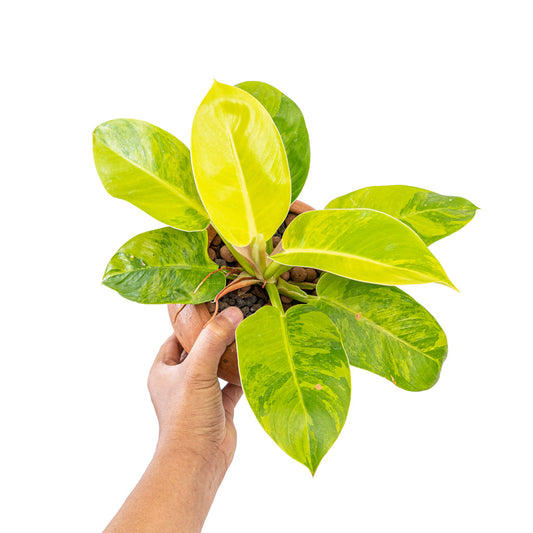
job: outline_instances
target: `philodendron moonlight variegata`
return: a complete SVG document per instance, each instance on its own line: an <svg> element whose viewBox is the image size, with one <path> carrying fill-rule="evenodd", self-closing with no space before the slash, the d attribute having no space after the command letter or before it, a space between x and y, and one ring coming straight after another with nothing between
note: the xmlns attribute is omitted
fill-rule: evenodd
<svg viewBox="0 0 533 533"><path fill-rule="evenodd" d="M308 135L302 113L293 101L270 85L254 81L231 86L215 82L197 110L192 127L191 151L174 136L144 121L120 119L103 123L94 130L94 158L101 181L111 195L128 201L168 226L135 236L118 250L108 265L102 282L130 300L151 304L173 303L194 304L215 300L233 289L256 283L265 287L271 302L240 323L236 335L240 376L247 399L262 427L287 454L314 471L339 434L347 417L351 391L350 365L372 371L408 391L426 390L436 383L448 349L445 334L431 314L396 285L435 282L454 287L428 245L457 231L473 218L476 208L469 200L403 185L367 187L332 200L324 209L302 213L288 226L279 245L273 249L272 238L306 181L310 158ZM240 268L219 268L208 256L207 225L212 224L240 264ZM280 276L294 266L314 268L323 272L316 284L290 282ZM304 303L284 311L279 294Z"/></svg>

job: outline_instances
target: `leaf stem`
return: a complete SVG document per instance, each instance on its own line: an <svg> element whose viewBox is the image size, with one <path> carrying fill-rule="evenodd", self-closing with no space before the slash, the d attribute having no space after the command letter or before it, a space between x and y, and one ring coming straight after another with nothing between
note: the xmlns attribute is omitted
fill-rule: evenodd
<svg viewBox="0 0 533 533"><path fill-rule="evenodd" d="M307 282L297 282L291 281L291 283L304 290L307 290L311 291L316 289L317 283Z"/></svg>
<svg viewBox="0 0 533 533"><path fill-rule="evenodd" d="M305 303L315 298L315 296L305 293L298 285L293 282L288 282L280 278L277 281L277 287L280 294L287 296L295 300Z"/></svg>
<svg viewBox="0 0 533 533"><path fill-rule="evenodd" d="M284 310L281 301L278 289L273 283L266 283L266 289L271 301L272 305L279 310L284 314Z"/></svg>
<svg viewBox="0 0 533 533"><path fill-rule="evenodd" d="M267 257L266 252L266 243L263 234L259 234L252 240L251 247L251 253L252 259L259 271L262 277L266 269L266 261Z"/></svg>
<svg viewBox="0 0 533 533"><path fill-rule="evenodd" d="M303 303L309 303L313 301L311 300L317 300L318 296L311 295L307 294L303 296L299 294L286 294L294 300L296 300ZM281 291L279 292L283 294L283 290L279 290Z"/></svg>
<svg viewBox="0 0 533 533"><path fill-rule="evenodd" d="M246 277L246 273L243 272L234 280L230 283L216 295L214 302L215 302L215 309L210 319L204 324L203 329L215 318L218 313L219 305L219 301L223 296L240 288L260 283L260 281L253 277ZM174 315L177 316L181 309Z"/></svg>
<svg viewBox="0 0 533 533"><path fill-rule="evenodd" d="M274 280L280 276L285 272L291 269L293 267L274 262L273 260L266 269L264 274L265 280Z"/></svg>
<svg viewBox="0 0 533 533"><path fill-rule="evenodd" d="M244 270L252 276L257 276L258 272L257 268L253 268L256 266L252 262L247 259L244 255L238 252L234 246L230 244L227 240L223 239L223 241L226 245L232 254L237 260Z"/></svg>

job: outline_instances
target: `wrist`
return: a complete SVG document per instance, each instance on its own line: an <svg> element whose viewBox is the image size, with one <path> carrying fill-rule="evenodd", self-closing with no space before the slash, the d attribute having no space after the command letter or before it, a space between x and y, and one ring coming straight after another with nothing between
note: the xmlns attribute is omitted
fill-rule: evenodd
<svg viewBox="0 0 533 533"><path fill-rule="evenodd" d="M156 447L153 460L160 464L164 464L170 471L177 472L186 472L187 474L203 480L208 480L217 486L221 483L226 471L225 459L221 451L216 449L202 449L180 442L176 439L165 439L160 437Z"/></svg>

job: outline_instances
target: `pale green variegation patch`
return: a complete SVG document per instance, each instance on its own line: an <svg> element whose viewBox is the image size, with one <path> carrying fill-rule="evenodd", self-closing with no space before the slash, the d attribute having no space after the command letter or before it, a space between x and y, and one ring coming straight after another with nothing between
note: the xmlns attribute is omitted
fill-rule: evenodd
<svg viewBox="0 0 533 533"><path fill-rule="evenodd" d="M431 191L414 187L401 185L392 186L373 186L361 189L334 199L325 208L369 208L389 214L411 227L428 245L457 231L467 224L474 216L478 208L469 201L463 198L452 196L444 196Z"/></svg>
<svg viewBox="0 0 533 533"><path fill-rule="evenodd" d="M104 187L112 196L128 201L163 223L187 231L196 231L205 229L209 225L209 220L196 189L191 166L190 153L187 147L172 135L157 127L139 120L116 119L102 124L96 128L93 134L93 149L95 165Z"/></svg>
<svg viewBox="0 0 533 533"><path fill-rule="evenodd" d="M290 308L284 316L278 309L268 306L262 308L239 325L236 335L240 372L243 389L254 413L265 430L286 453L309 468L313 474L324 456L338 436L345 422L350 401L351 381L348 360L342 347L337 329L325 314L309 306L300 305Z"/></svg>
<svg viewBox="0 0 533 533"><path fill-rule="evenodd" d="M134 301L147 304L178 303L184 304L189 303L197 304L213 299L225 285L225 276L221 273L212 274L201 286L195 294L194 291L208 274L216 270L218 266L210 260L207 254L207 232L185 232L170 228L162 228L137 235L122 246L108 263L102 283L118 292L121 296Z"/></svg>
<svg viewBox="0 0 533 533"><path fill-rule="evenodd" d="M289 98L276 88L263 82L251 81L235 85L251 94L262 104L271 116L281 136L286 153L289 165L292 185L291 202L295 201L304 186L309 171L310 161L310 149L308 133L303 115L297 105Z"/></svg>
<svg viewBox="0 0 533 533"><path fill-rule="evenodd" d="M410 228L389 215L370 209L330 209L313 211L301 214L289 225L283 236L283 252L271 256L273 260L284 265L301 266L315 268L360 281L390 285L438 282L454 288L439 262L416 233Z"/></svg>
<svg viewBox="0 0 533 533"><path fill-rule="evenodd" d="M428 389L437 382L443 362L447 354L447 342L444 332L435 319L427 310L406 293L396 287L382 286L358 282L330 274L326 274L321 277L317 287L318 298L312 300L311 304L327 314L336 325L341 335L343 344L351 364L370 371L391 380L398 386L407 390L418 391Z"/></svg>
<svg viewBox="0 0 533 533"><path fill-rule="evenodd" d="M193 122L191 145L192 160L196 184L204 205L212 222L220 234L235 247L247 247L261 234L265 241L271 237L283 221L289 209L291 193L291 181L287 158L280 135L269 113L253 96L242 89L215 82L198 109Z"/></svg>

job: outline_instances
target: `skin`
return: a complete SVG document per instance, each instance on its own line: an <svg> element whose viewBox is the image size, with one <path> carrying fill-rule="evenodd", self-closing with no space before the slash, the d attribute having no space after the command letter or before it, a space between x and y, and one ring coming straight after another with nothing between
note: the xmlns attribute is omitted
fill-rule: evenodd
<svg viewBox="0 0 533 533"><path fill-rule="evenodd" d="M218 363L225 349L234 340L236 327L243 318L240 310L232 306L222 312L202 331L188 356L183 350L173 334L162 346L149 373L148 386L159 423L159 437L154 457L137 485L103 533L151 533L200 532L217 490L233 458L236 445L236 432L233 422L234 409L243 392L240 386L229 384L221 389L217 376Z"/></svg>

